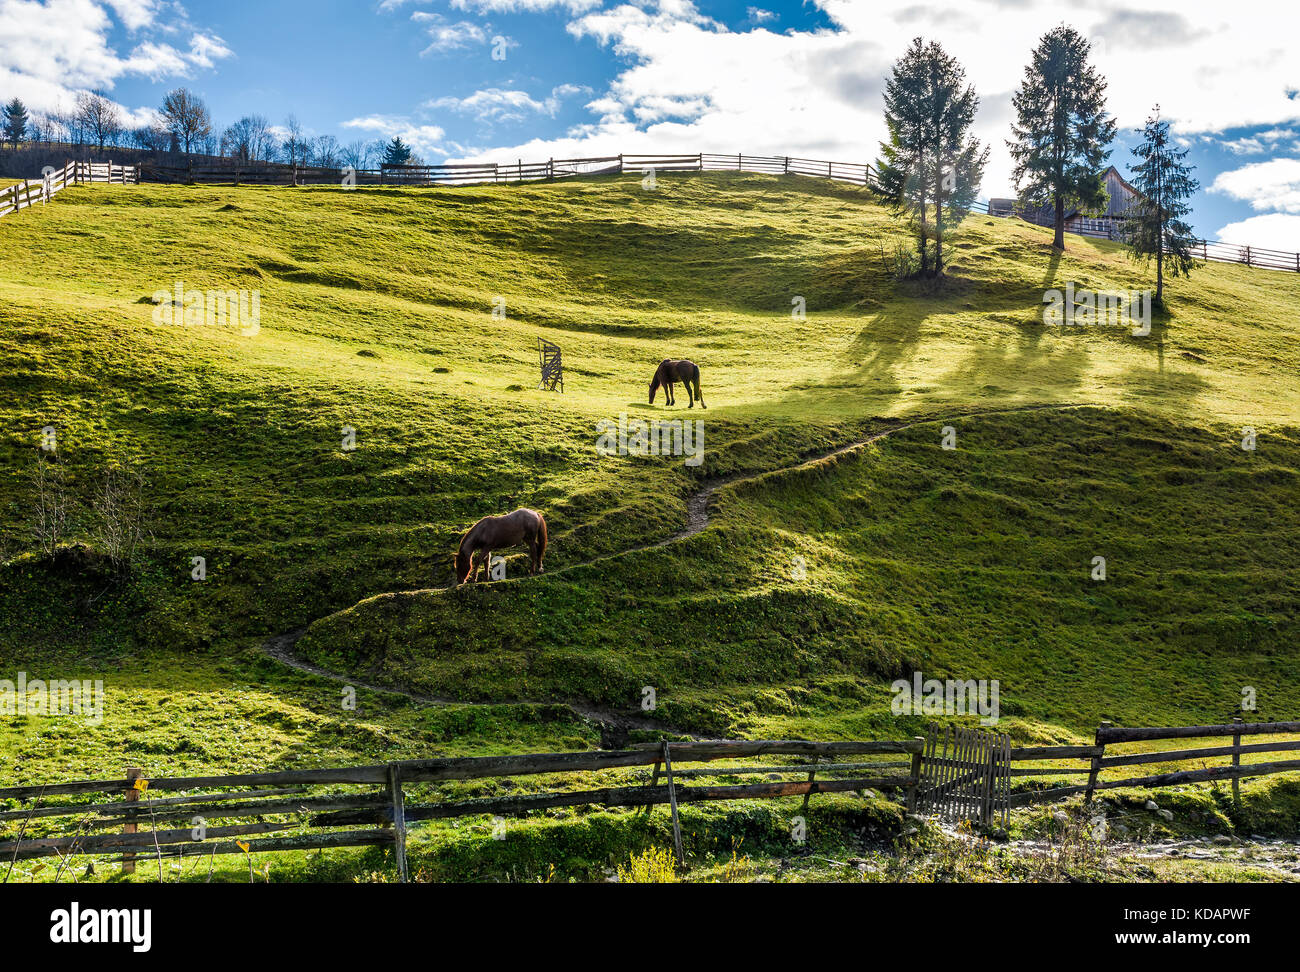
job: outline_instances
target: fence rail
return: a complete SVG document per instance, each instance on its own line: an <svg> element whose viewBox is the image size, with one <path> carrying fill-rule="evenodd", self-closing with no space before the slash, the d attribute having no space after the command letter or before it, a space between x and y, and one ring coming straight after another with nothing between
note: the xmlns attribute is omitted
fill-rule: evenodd
<svg viewBox="0 0 1300 972"><path fill-rule="evenodd" d="M125 184L139 182L139 170L136 166L116 165L111 162L101 163L68 161L65 166L40 179L22 181L0 189L0 218L36 204L48 202L53 195L70 185L85 183L108 183Z"/></svg>
<svg viewBox="0 0 1300 972"><path fill-rule="evenodd" d="M322 167L265 162L216 164L209 162L179 166L147 164L141 168L144 180L166 183L201 182L261 185L442 186L539 181L591 175L655 172L743 171L763 174L812 176L872 187L874 170L870 164L781 156L705 153L690 154L640 153L529 162L472 162L414 166L385 165L377 169ZM1200 239L1193 241L1193 254L1208 262L1240 263L1252 267L1300 272L1300 253ZM973 206L975 212L996 217L1016 216L1036 225L1046 225L1026 213L993 209L987 201ZM1092 238L1113 239L1110 233L1080 227L1067 232Z"/></svg>
<svg viewBox="0 0 1300 972"><path fill-rule="evenodd" d="M15 838L0 842L0 863L44 857L67 859L76 854L118 854L126 869L133 869L138 853L153 858L353 846L394 846L400 873L406 879L405 835L408 822L484 814L516 814L563 806L647 807L665 803L671 807L677 856L683 858L677 806L684 803L803 795L806 801L815 793L881 788L911 789L921 739L898 741L719 741L646 744L622 750L420 760L352 767L147 779L134 767L121 779L0 787L0 799L30 803L31 807L0 811L0 825L22 824ZM649 783L425 803L407 803L405 789L413 784L654 767ZM802 762L760 766L710 766L681 773L686 778L712 777L716 782L687 785L672 778L680 765L772 756L804 757ZM32 821L78 818L75 833L28 834ZM717 778L758 773L802 777L755 783L718 783ZM311 786L349 785L373 788L359 794L313 793ZM122 799L50 804L46 800L101 794L121 795ZM913 755L906 763L853 760L853 756ZM151 793L196 790L206 791L156 799ZM210 821L252 821L209 826Z"/></svg>
<svg viewBox="0 0 1300 972"><path fill-rule="evenodd" d="M1012 806L1060 800L1081 793L1090 802L1097 791L1129 787L1149 788L1225 780L1231 781L1234 800L1239 798L1239 783L1242 778L1300 771L1300 760L1283 760L1242 763L1242 755L1300 751L1300 740L1286 739L1242 745L1242 737L1265 735L1283 736L1300 734L1300 722L1247 723L1239 719L1229 724L1170 727L1115 727L1105 722L1098 728L1093 746L1029 747L1011 750L1011 761L1077 760L1087 763L1081 766L1012 769L1011 776L1087 776L1087 783L1041 789L1025 789L1011 796ZM1175 764L1228 756L1228 764L1114 779L1101 779L1102 773L1119 767ZM1170 750L1150 749L1138 752L1107 751L1109 746L1177 739L1220 738L1232 736L1232 745Z"/></svg>
<svg viewBox="0 0 1300 972"><path fill-rule="evenodd" d="M474 815L515 815L560 807L591 806L636 808L669 805L678 860L684 859L677 807L700 802L803 796L805 809L813 794L882 789L900 793L911 810L1006 824L1007 809L1124 787L1159 787L1230 779L1236 800L1240 778L1300 771L1300 759L1242 763L1242 755L1297 751L1300 740L1288 739L1242 744L1243 737L1300 735L1300 722L1237 723L1163 728L1099 727L1093 745L1011 747L1005 736L932 727L929 739L830 742L751 740L650 743L619 750L416 760L359 766L202 776L146 778L134 767L122 778L0 787L0 800L28 804L0 810L0 827L12 835L0 841L0 868L20 860L57 856L65 867L74 855L114 855L131 871L138 859L361 846L393 847L400 875L406 880L406 830L409 823ZM407 802L407 789L420 784L652 768L651 778L624 775L604 785L486 797ZM1112 779L1100 777L1115 768L1229 757L1223 765ZM1233 745L1135 752L1108 750L1126 744L1230 736ZM1013 789L1013 778L1086 774L1086 784ZM317 792L321 786L363 787L360 792ZM1013 766L1058 761L1083 762L1084 766ZM770 777L764 782L730 782L757 773ZM747 759L758 763L718 766L717 762ZM770 757L798 757L801 761L773 763Z"/></svg>
<svg viewBox="0 0 1300 972"><path fill-rule="evenodd" d="M269 162L191 162L181 166L149 163L138 166L116 166L111 163L70 162L56 177L58 189L73 182L114 182L203 183L266 186L367 186L424 187L543 181L591 175L655 172L739 171L778 175L805 175L872 187L874 170L870 164L781 156L706 153L686 154L643 153L540 161L443 163L434 165L384 165L377 169L314 166ZM1240 263L1248 267L1300 272L1300 253L1205 239L1192 240L1192 254L1207 262ZM0 191L0 216L48 198L41 180L28 180ZM992 208L989 202L976 202L973 211L995 217L1015 216L1039 226L1047 224L1027 213ZM1081 227L1066 231L1091 238L1115 239L1111 233ZM73 166L77 177L60 179Z"/></svg>

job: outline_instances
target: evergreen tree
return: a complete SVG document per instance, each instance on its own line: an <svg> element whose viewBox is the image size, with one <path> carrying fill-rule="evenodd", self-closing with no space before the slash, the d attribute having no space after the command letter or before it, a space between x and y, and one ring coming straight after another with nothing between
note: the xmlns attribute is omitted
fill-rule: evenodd
<svg viewBox="0 0 1300 972"><path fill-rule="evenodd" d="M1131 167L1133 187L1141 194L1125 222L1125 237L1134 259L1156 260L1157 282L1154 303L1162 304L1164 273L1166 265L1173 276L1189 276L1194 264L1192 249L1194 238L1190 225L1181 219L1191 211L1185 201L1199 189L1199 182L1191 177L1192 168L1182 163L1188 150L1172 147L1168 122L1160 119L1158 104L1140 132L1144 140L1132 152L1141 161Z"/></svg>
<svg viewBox="0 0 1300 972"><path fill-rule="evenodd" d="M385 165L408 165L412 157L412 151L399 137L395 136L392 141L386 145L383 161Z"/></svg>
<svg viewBox="0 0 1300 972"><path fill-rule="evenodd" d="M1047 32L1040 40L1012 103L1017 117L1012 127L1015 138L1007 143L1015 163L1014 176L1021 204L1033 208L1054 204L1054 247L1064 250L1065 207L1069 206L1093 213L1104 210L1108 201L1102 167L1110 153L1107 147L1115 137L1116 122L1105 115L1106 82L1088 62L1090 43L1072 28L1062 25Z"/></svg>
<svg viewBox="0 0 1300 972"><path fill-rule="evenodd" d="M897 215L907 215L917 236L921 276L939 276L943 270L943 240L945 227L955 226L967 215L976 196L989 152L967 134L979 104L973 86L966 85L964 69L936 42L927 43L916 37L903 57L896 62L885 88L885 119L890 139L881 145L881 156L877 161L877 191L888 199ZM934 261L931 269L927 243L934 239Z"/></svg>
<svg viewBox="0 0 1300 972"><path fill-rule="evenodd" d="M23 103L16 97L3 108L3 134L5 139L11 142L15 150L26 133L28 122L28 112Z"/></svg>

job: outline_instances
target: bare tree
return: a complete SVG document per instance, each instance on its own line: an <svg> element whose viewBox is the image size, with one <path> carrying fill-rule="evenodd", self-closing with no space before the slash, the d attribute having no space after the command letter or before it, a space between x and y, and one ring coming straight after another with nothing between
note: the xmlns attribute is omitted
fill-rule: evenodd
<svg viewBox="0 0 1300 972"><path fill-rule="evenodd" d="M275 143L268 121L261 115L249 115L241 118L226 129L222 135L220 148L221 154L241 162L251 162L268 161L273 155Z"/></svg>
<svg viewBox="0 0 1300 972"><path fill-rule="evenodd" d="M68 113L61 110L53 110L45 113L40 119L45 141L51 143L71 141L71 123Z"/></svg>
<svg viewBox="0 0 1300 972"><path fill-rule="evenodd" d="M66 486L65 466L56 459L50 459L42 452L37 454L37 465L31 476L36 502L34 525L34 533L41 552L51 557L66 535L68 524L69 501Z"/></svg>
<svg viewBox="0 0 1300 972"><path fill-rule="evenodd" d="M212 138L211 118L206 106L202 100L185 88L179 88L172 91L165 97L161 110L164 126L188 155L195 146L204 147Z"/></svg>
<svg viewBox="0 0 1300 972"><path fill-rule="evenodd" d="M91 536L119 573L127 571L133 565L136 550L146 533L146 516L144 500L145 476L137 466L114 466L106 467L91 506L95 516Z"/></svg>
<svg viewBox="0 0 1300 972"><path fill-rule="evenodd" d="M323 168L337 168L340 163L340 149L337 139L332 135L321 135L312 140L310 148L310 163Z"/></svg>
<svg viewBox="0 0 1300 972"><path fill-rule="evenodd" d="M116 104L99 92L82 92L77 95L75 112L79 123L91 140L102 150L106 143L115 140L122 130L121 112Z"/></svg>
<svg viewBox="0 0 1300 972"><path fill-rule="evenodd" d="M169 131L157 124L152 124L138 127L132 130L131 135L132 140L136 146L142 149L159 152L167 151L171 138Z"/></svg>
<svg viewBox="0 0 1300 972"><path fill-rule="evenodd" d="M370 144L364 141L353 141L341 149L340 156L342 163L355 169L365 169L369 160Z"/></svg>
<svg viewBox="0 0 1300 972"><path fill-rule="evenodd" d="M283 141L283 149L285 156L285 161L291 165L299 165L304 163L307 146L301 126L294 115L289 115L284 124L285 135Z"/></svg>

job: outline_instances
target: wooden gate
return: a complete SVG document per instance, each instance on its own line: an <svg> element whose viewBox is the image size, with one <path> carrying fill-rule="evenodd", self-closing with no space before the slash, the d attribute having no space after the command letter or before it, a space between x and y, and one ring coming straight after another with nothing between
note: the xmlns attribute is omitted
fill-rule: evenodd
<svg viewBox="0 0 1300 972"><path fill-rule="evenodd" d="M1009 821L1010 764L1011 748L1008 734L931 724L922 754L916 801L918 812L934 814L947 823L967 820L987 826L998 822L1005 828Z"/></svg>
<svg viewBox="0 0 1300 972"><path fill-rule="evenodd" d="M558 385L559 392L563 393L563 376L561 350L559 346L539 337L538 342L541 377L540 389L555 391Z"/></svg>

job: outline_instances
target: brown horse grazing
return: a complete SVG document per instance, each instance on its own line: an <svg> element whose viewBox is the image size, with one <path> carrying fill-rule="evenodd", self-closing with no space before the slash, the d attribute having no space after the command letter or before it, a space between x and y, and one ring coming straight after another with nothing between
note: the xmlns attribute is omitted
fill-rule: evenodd
<svg viewBox="0 0 1300 972"><path fill-rule="evenodd" d="M493 550L527 545L531 556L531 574L542 572L544 568L542 563L547 544L547 528L543 516L535 510L521 508L505 515L483 517L463 535L455 558L457 583L463 583L477 573L477 566L482 566L484 579L488 579L488 570Z"/></svg>
<svg viewBox="0 0 1300 972"><path fill-rule="evenodd" d="M665 390L666 404L670 406L675 404L674 385L676 381L681 381L686 389L692 409L697 398L702 408L708 408L703 401L700 389L700 368L689 360L683 359L679 360L665 359L658 367L649 388L649 403L653 405L657 390L662 386ZM692 397L692 382L694 387L694 396Z"/></svg>

